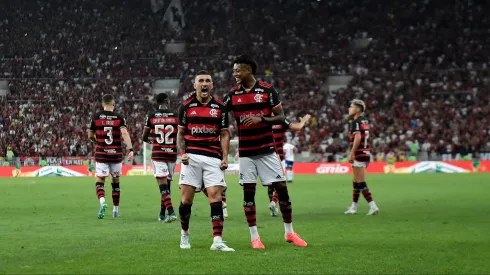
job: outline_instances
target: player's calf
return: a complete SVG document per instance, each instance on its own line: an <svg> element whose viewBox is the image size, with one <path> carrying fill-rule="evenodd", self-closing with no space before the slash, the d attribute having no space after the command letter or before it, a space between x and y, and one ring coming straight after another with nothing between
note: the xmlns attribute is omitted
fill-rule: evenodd
<svg viewBox="0 0 490 275"><path fill-rule="evenodd" d="M103 219L105 215L105 211L107 207L107 205L105 199L105 194L104 185L105 185L104 181L99 179L96 183L96 194L100 204L100 207L98 213L98 219Z"/></svg>
<svg viewBox="0 0 490 275"><path fill-rule="evenodd" d="M115 182L111 183L112 187L112 191L113 209L113 217L119 217L118 208L119 208L120 196L120 183L118 182Z"/></svg>
<svg viewBox="0 0 490 275"><path fill-rule="evenodd" d="M275 189L278 194L280 211L281 211L283 219L285 231L285 237L286 241L294 244L299 247L306 247L307 243L296 233L294 232L292 224L292 206L289 195L287 187L284 182L277 184Z"/></svg>

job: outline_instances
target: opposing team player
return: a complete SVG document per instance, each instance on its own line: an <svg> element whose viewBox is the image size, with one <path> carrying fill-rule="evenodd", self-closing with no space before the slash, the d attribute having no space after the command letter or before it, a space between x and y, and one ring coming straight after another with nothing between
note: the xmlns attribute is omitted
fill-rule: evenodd
<svg viewBox="0 0 490 275"><path fill-rule="evenodd" d="M98 218L103 219L105 215L105 211L107 207L104 188L105 182L105 177L112 176L112 183L113 217L119 217L120 187L120 182L119 178L122 171L122 163L124 159L121 138L127 146L129 152L127 156L127 161L132 162L133 156L133 152L132 143L127 129L126 120L119 114L114 112L115 102L113 95L104 95L102 101L103 111L97 113L92 117L88 134L88 138L92 141L96 143L95 159L96 193L100 203Z"/></svg>
<svg viewBox="0 0 490 275"><path fill-rule="evenodd" d="M359 196L361 192L369 204L370 209L367 215L378 215L379 209L373 199L370 191L367 186L365 179L366 168L367 168L371 158L370 149L368 142L369 136L370 126L367 118L362 115L366 109L365 103L361 100L356 99L351 102L349 109L349 115L351 118L350 128L351 136L351 149L349 158L349 162L352 163L353 171L353 200L352 204L344 214L356 214Z"/></svg>
<svg viewBox="0 0 490 275"><path fill-rule="evenodd" d="M307 246L306 242L297 234L293 231L292 220L292 208L284 176L284 172L279 158L275 151L274 140L272 130L272 125L284 123L285 119L282 107L278 94L271 84L255 80L257 65L249 56L243 55L234 60L233 74L239 86L231 88L224 101L228 111L233 111L237 123L239 142L239 157L240 183L243 187L244 193L244 210L251 235L252 247L258 249L265 248L261 241L257 228L255 199L257 176L261 181L262 185L274 188L277 192L284 223L286 241L292 242L297 246Z"/></svg>
<svg viewBox="0 0 490 275"><path fill-rule="evenodd" d="M196 76L194 86L196 94L189 97L180 108L179 114L178 146L181 156L182 166L179 183L182 195L179 210L181 225L181 237L180 248L185 249L191 248L189 233L189 222L191 215L191 210L195 193L204 187L206 189L211 209L211 217L214 239L210 249L220 251L235 251L223 242L222 237L224 222L222 203L222 194L226 187L223 170L229 165L227 161L230 141L230 135L228 129L228 116L223 103L211 95L213 84L211 76L205 71L199 71Z"/></svg>
<svg viewBox="0 0 490 275"><path fill-rule="evenodd" d="M161 93L156 96L158 110L146 116L145 126L143 134L143 141L152 144L152 164L153 172L158 184L161 196L161 202L160 207L159 220L168 223L175 221L177 217L172 206L170 185L174 172L177 155L177 148L176 148L178 124L178 115L169 109L170 103L170 99L166 93ZM164 216L167 210L168 215Z"/></svg>
<svg viewBox="0 0 490 275"><path fill-rule="evenodd" d="M285 134L286 130L290 130L297 131L301 130L310 119L311 115L307 114L301 118L299 123L291 122L287 119L285 119L284 123L272 126L273 132L274 142L277 154L279 155L283 167L286 171L286 177L289 183L293 181L293 175L294 151L292 155L288 155L289 160L285 160L285 149L291 148L291 144L287 146L285 144ZM277 205L278 199L277 194L271 186L268 189L269 202L270 201L269 207L272 216L277 216L278 212Z"/></svg>

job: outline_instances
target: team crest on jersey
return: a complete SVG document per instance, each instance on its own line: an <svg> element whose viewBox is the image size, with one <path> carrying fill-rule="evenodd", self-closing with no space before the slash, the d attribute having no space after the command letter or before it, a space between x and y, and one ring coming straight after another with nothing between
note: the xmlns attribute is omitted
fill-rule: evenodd
<svg viewBox="0 0 490 275"><path fill-rule="evenodd" d="M261 94L257 94L254 96L254 100L258 103L261 103L263 100L263 95Z"/></svg>
<svg viewBox="0 0 490 275"><path fill-rule="evenodd" d="M264 89L259 88L255 88L255 91L258 92L264 92Z"/></svg>
<svg viewBox="0 0 490 275"><path fill-rule="evenodd" d="M101 119L106 119L107 116L103 114L102 114L98 117Z"/></svg>
<svg viewBox="0 0 490 275"><path fill-rule="evenodd" d="M211 109L210 111L210 115L213 117L217 117L218 115L218 110L214 109Z"/></svg>

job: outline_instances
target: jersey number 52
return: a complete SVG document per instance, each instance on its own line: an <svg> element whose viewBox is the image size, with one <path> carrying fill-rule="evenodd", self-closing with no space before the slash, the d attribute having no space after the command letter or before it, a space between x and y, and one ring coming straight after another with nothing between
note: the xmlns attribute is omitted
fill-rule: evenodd
<svg viewBox="0 0 490 275"><path fill-rule="evenodd" d="M171 125L155 125L155 134L158 135L156 139L155 139L158 144L173 144L174 142L174 138L170 138L170 136L174 131L174 127Z"/></svg>

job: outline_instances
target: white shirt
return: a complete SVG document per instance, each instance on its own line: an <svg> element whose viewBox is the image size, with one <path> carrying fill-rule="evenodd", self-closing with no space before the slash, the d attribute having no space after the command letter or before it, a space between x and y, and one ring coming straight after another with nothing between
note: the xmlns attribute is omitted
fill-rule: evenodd
<svg viewBox="0 0 490 275"><path fill-rule="evenodd" d="M285 156L285 160L290 161L294 161L294 152L295 146L289 143L285 143L283 146L283 148Z"/></svg>

